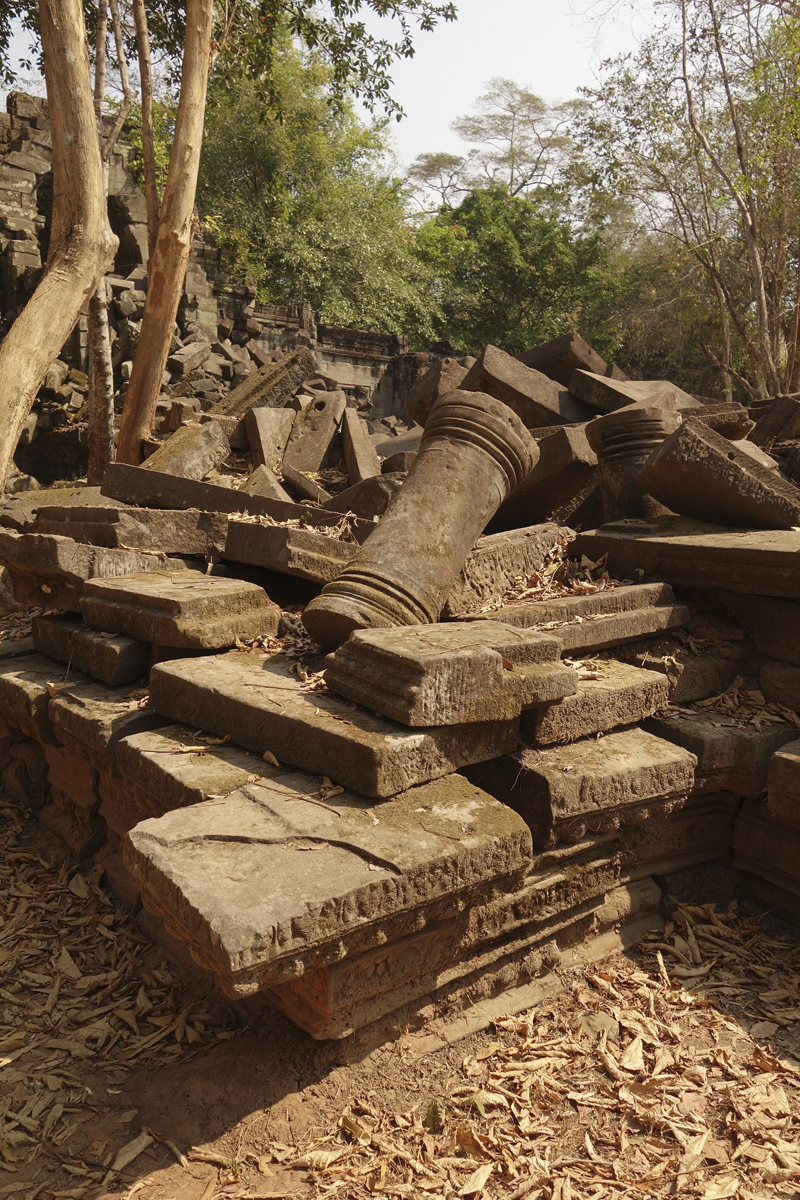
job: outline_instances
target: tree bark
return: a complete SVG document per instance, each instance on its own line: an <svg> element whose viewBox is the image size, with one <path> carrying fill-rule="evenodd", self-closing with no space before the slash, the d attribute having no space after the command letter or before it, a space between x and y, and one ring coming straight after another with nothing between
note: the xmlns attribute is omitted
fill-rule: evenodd
<svg viewBox="0 0 800 1200"><path fill-rule="evenodd" d="M159 223L159 202L156 175L153 117L153 98L150 41L144 0L133 0L133 11L136 33L141 92L142 149L144 172L148 235L148 258L152 259L154 255Z"/></svg>
<svg viewBox="0 0 800 1200"><path fill-rule="evenodd" d="M213 0L186 0L186 38L182 67L180 95L168 175L164 191L156 245L149 264L147 297L141 331L124 408L117 450L117 461L139 465L142 440L151 430L179 303L191 244L192 218L201 149L210 58Z"/></svg>
<svg viewBox="0 0 800 1200"><path fill-rule="evenodd" d="M114 256L118 242L108 225L83 12L80 0L41 0L39 8L45 76L53 145L53 214L47 262L40 284L0 345L0 482L4 483L24 423L50 364L56 359L87 301Z"/></svg>

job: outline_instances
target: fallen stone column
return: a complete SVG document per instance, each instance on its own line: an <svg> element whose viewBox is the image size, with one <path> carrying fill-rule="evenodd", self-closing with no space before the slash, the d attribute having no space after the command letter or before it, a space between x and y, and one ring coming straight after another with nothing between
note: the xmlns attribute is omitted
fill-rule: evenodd
<svg viewBox="0 0 800 1200"><path fill-rule="evenodd" d="M675 411L665 407L642 407L632 406L598 417L585 427L586 438L598 459L598 470L605 522L633 518L651 518L667 514L670 510L642 490L635 479L654 451L681 423L681 418Z"/></svg>
<svg viewBox="0 0 800 1200"><path fill-rule="evenodd" d="M425 429L421 446L407 479L381 523L341 575L307 606L302 619L311 636L327 650L341 645L354 629L432 623L437 620L453 585L479 534L504 500L528 474L539 457L537 447L518 417L504 403L481 393L450 392L434 406Z"/></svg>

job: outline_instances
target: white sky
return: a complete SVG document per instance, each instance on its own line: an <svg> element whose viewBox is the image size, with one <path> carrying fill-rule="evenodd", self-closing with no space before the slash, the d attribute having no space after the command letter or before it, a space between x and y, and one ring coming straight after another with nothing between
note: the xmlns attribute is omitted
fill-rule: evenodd
<svg viewBox="0 0 800 1200"><path fill-rule="evenodd" d="M419 153L440 151L462 152L465 146L449 126L453 120L469 112L491 77L504 77L526 86L550 103L566 100L594 81L600 61L633 48L637 39L647 33L653 0L456 0L458 21L440 25L431 33L416 33L414 58L395 63L390 72L394 81L392 91L407 116L392 128L399 167L406 168ZM390 25L366 11L361 15L372 33ZM27 51L27 38L18 37L12 46L19 53ZM601 5L611 12L601 21L595 19ZM44 91L42 85L29 90Z"/></svg>

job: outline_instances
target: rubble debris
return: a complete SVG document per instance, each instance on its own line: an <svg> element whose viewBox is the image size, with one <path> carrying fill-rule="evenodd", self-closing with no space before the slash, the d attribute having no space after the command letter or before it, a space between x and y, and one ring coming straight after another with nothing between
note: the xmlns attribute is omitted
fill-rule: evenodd
<svg viewBox="0 0 800 1200"><path fill-rule="evenodd" d="M311 635L324 649L336 649L354 629L379 626L431 623L438 618L454 582L477 537L506 496L526 477L537 458L536 447L518 417L505 405L486 394L455 391L440 399L430 413L420 451L405 483L388 513L345 571L306 607L302 620ZM426 496L441 495L441 480L447 470L449 483L442 507L420 501Z"/></svg>
<svg viewBox="0 0 800 1200"><path fill-rule="evenodd" d="M144 461L144 469L196 480L200 480L228 456L231 448L219 421L209 421L208 423L182 426L177 430Z"/></svg>
<svg viewBox="0 0 800 1200"><path fill-rule="evenodd" d="M258 753L280 754L280 762L329 777L343 786L370 798L386 797L448 774L467 764L510 752L516 744L518 720L511 719L413 731L370 713L329 693L308 690L283 657L231 651L221 656L185 659L157 664L150 673L150 703L153 709L174 721L205 729Z"/></svg>
<svg viewBox="0 0 800 1200"><path fill-rule="evenodd" d="M156 572L149 575L131 575L121 579L101 579L90 581L83 590L80 606L84 620L90 627L167 647L194 649L217 649L233 645L240 636L260 636L277 633L280 612L257 585L238 580L204 576L194 572Z"/></svg>
<svg viewBox="0 0 800 1200"><path fill-rule="evenodd" d="M280 408L304 381L317 374L318 368L316 357L308 348L302 347L292 354L283 356L276 362L270 362L248 377L209 410L211 416L240 416L252 408L265 407Z"/></svg>
<svg viewBox="0 0 800 1200"><path fill-rule="evenodd" d="M539 459L528 477L506 500L488 525L491 533L545 520L578 495L595 474L598 459L587 441L584 426L556 428L552 435L537 440Z"/></svg>
<svg viewBox="0 0 800 1200"><path fill-rule="evenodd" d="M680 427L681 417L670 407L648 407L630 405L596 418L585 427L586 439L598 458L598 477L605 523L620 519L659 517L671 511L639 485L638 478L653 452L674 431Z"/></svg>
<svg viewBox="0 0 800 1200"><path fill-rule="evenodd" d="M291 410L282 408L258 407L248 409L245 415L244 423L254 468L263 465L272 472L280 461L292 430L294 415Z"/></svg>
<svg viewBox="0 0 800 1200"><path fill-rule="evenodd" d="M488 345L459 385L462 391L472 391L492 396L506 404L528 428L591 420L594 412L578 400L565 388L496 347Z"/></svg>
<svg viewBox="0 0 800 1200"><path fill-rule="evenodd" d="M248 495L261 496L283 503L289 504L293 503L291 497L280 484L272 470L264 464L255 469L241 487L240 491ZM271 410L258 410L262 411L273 411Z"/></svg>
<svg viewBox="0 0 800 1200"><path fill-rule="evenodd" d="M518 717L522 709L559 700L577 690L577 680L573 670L559 662L562 645L556 637L517 630L492 622L356 631L344 645L326 659L325 681L332 692L409 726L437 726Z"/></svg>
<svg viewBox="0 0 800 1200"><path fill-rule="evenodd" d="M349 479L352 486L356 486L368 479L381 473L381 465L376 452L369 439L366 423L361 420L355 410L346 407L342 415L342 446Z"/></svg>
<svg viewBox="0 0 800 1200"><path fill-rule="evenodd" d="M636 476L638 485L679 515L734 527L789 530L800 524L800 490L781 478L775 470L770 470L713 430L696 422L688 422L681 425L660 444ZM643 512L629 515L652 515Z"/></svg>
<svg viewBox="0 0 800 1200"><path fill-rule="evenodd" d="M69 616L35 616L33 620L33 640L38 653L69 665L78 671L110 686L115 686L140 680L147 675L151 650L150 644L116 634L111 634L88 628L81 621Z"/></svg>

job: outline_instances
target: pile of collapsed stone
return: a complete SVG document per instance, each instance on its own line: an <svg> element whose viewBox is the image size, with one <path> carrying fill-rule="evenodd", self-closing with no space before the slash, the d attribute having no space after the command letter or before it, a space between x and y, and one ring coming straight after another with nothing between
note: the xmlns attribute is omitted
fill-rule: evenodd
<svg viewBox="0 0 800 1200"><path fill-rule="evenodd" d="M138 467L111 465L100 489L63 489L15 498L0 509L0 556L16 603L32 608L30 637L0 643L0 775L4 787L24 793L76 854L96 857L121 895L155 913L231 996L261 992L315 1037L331 1037L444 1000L461 1002L519 987L579 947L584 958L636 940L657 923L663 880L711 861L732 860L752 892L790 915L797 912L800 761L800 492L783 473L800 401L782 397L753 419L741 405L705 402L668 384L626 380L572 334L515 359L490 346L474 362L439 361L416 382L409 400L410 426L389 460L363 416L323 377L306 347L264 365L203 415L178 410L175 431Z"/></svg>

